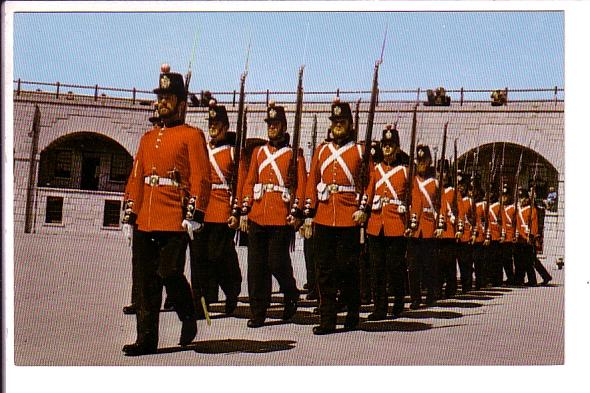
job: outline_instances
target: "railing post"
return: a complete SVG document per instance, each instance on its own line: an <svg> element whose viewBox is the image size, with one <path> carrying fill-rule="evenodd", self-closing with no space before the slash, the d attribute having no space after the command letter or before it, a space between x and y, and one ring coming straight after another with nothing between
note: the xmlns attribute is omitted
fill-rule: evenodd
<svg viewBox="0 0 590 393"><path fill-rule="evenodd" d="M133 99L132 103L135 104L136 98L136 89L134 86L133 91Z"/></svg>
<svg viewBox="0 0 590 393"><path fill-rule="evenodd" d="M338 88L336 92L336 97L340 97L340 89Z"/></svg>
<svg viewBox="0 0 590 393"><path fill-rule="evenodd" d="M98 99L98 84L95 85L95 89L94 98L96 102Z"/></svg>
<svg viewBox="0 0 590 393"><path fill-rule="evenodd" d="M270 92L269 94L269 89L267 89L266 94L266 106L268 107L269 102L269 98Z"/></svg>
<svg viewBox="0 0 590 393"><path fill-rule="evenodd" d="M419 96L420 98L421 89L419 88L417 88L417 95L416 100L418 103L420 99Z"/></svg>
<svg viewBox="0 0 590 393"><path fill-rule="evenodd" d="M555 86L554 91L554 106L558 105L557 104L557 100L558 88L559 87Z"/></svg>
<svg viewBox="0 0 590 393"><path fill-rule="evenodd" d="M463 106L464 98L464 89L465 88L461 87L460 92L460 106Z"/></svg>
<svg viewBox="0 0 590 393"><path fill-rule="evenodd" d="M60 82L56 82L56 98L59 98L59 94Z"/></svg>
<svg viewBox="0 0 590 393"><path fill-rule="evenodd" d="M506 102L505 104L507 107L508 103L508 87L505 87L505 92Z"/></svg>
<svg viewBox="0 0 590 393"><path fill-rule="evenodd" d="M20 96L21 86L21 79L19 78L17 82L17 96Z"/></svg>
<svg viewBox="0 0 590 393"><path fill-rule="evenodd" d="M236 101L236 90L233 90L233 95L232 106L235 107Z"/></svg>

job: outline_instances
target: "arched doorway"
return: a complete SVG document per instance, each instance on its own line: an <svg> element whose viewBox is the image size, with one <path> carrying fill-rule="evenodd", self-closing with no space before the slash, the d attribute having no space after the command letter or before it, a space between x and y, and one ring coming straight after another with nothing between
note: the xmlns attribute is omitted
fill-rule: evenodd
<svg viewBox="0 0 590 393"><path fill-rule="evenodd" d="M493 162L494 167L493 174L495 184L499 185L501 181L508 184L512 190L515 186L529 189L533 184L533 179L536 175L536 197L538 201L546 198L550 187L557 189L559 176L556 168L542 156L533 150L524 146L505 142L498 142L482 145L467 152L458 158L459 168L469 176L474 171L480 175L482 180L488 179ZM520 171L517 179L516 177L520 163Z"/></svg>
<svg viewBox="0 0 590 393"><path fill-rule="evenodd" d="M75 189L94 191L103 191L122 192L132 167L133 157L117 142L100 134L88 132L79 132L66 135L56 140L41 152L38 181L38 186L43 187Z"/></svg>

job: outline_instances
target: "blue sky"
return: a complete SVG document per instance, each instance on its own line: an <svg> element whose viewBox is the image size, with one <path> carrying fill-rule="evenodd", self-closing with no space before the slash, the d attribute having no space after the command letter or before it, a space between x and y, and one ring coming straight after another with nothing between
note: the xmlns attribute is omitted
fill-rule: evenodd
<svg viewBox="0 0 590 393"><path fill-rule="evenodd" d="M409 89L438 87L477 89L508 88L547 88L564 86L564 13L559 11L545 12L225 12L82 13L17 13L14 17L14 79L35 81L152 90L157 83L160 64L167 61L175 71L186 73L197 35L191 90L231 91L239 88L239 76L244 69L248 44L251 42L247 90L295 91L298 66L306 64L304 84L306 91L342 90L370 90L374 63L379 56L386 26L388 31L383 64L380 70L380 89Z"/></svg>

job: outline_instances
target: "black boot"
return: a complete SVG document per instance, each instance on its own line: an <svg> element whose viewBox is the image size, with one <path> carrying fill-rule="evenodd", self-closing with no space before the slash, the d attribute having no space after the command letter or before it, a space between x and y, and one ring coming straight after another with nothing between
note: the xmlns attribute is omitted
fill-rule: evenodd
<svg viewBox="0 0 590 393"><path fill-rule="evenodd" d="M153 345L141 344L136 342L136 343L124 345L122 350L126 356L139 356L149 354L155 354L157 351L157 346Z"/></svg>
<svg viewBox="0 0 590 393"><path fill-rule="evenodd" d="M136 306L134 303L132 303L128 305L123 307L123 313L126 315L132 315L136 314L137 311Z"/></svg>
<svg viewBox="0 0 590 393"><path fill-rule="evenodd" d="M184 346L188 345L193 341L197 334L197 323L195 318L191 317L183 321L182 324L181 335L179 341L179 345Z"/></svg>
<svg viewBox="0 0 590 393"><path fill-rule="evenodd" d="M295 314L297 310L298 304L297 305L298 300L296 299L285 299L284 310L283 309L282 321L286 321L292 318Z"/></svg>

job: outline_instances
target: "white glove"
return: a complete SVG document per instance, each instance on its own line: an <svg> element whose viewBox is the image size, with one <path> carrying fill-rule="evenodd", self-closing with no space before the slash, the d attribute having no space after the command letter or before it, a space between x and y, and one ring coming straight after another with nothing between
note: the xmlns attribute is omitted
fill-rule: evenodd
<svg viewBox="0 0 590 393"><path fill-rule="evenodd" d="M182 221L182 226L188 234L190 239L193 240L194 238L194 233L198 233L202 228L203 224L199 223L195 221L187 220L186 219Z"/></svg>
<svg viewBox="0 0 590 393"><path fill-rule="evenodd" d="M313 236L313 229L312 225L313 219L311 218L306 218L302 227L300 228L300 232L304 238L309 239Z"/></svg>
<svg viewBox="0 0 590 393"><path fill-rule="evenodd" d="M399 214L403 214L406 213L407 209L406 211L406 206L402 204L400 204L399 206L398 204L398 208L397 210Z"/></svg>
<svg viewBox="0 0 590 393"><path fill-rule="evenodd" d="M239 227L241 232L246 233L248 232L248 216L246 215L241 215L240 218Z"/></svg>
<svg viewBox="0 0 590 393"><path fill-rule="evenodd" d="M452 225L454 225L456 220L456 219L455 215L451 214L450 217L450 221Z"/></svg>
<svg viewBox="0 0 590 393"><path fill-rule="evenodd" d="M352 217L354 222L359 225L365 223L367 219L367 215L364 211L360 210L358 210L354 212Z"/></svg>
<svg viewBox="0 0 590 393"><path fill-rule="evenodd" d="M443 234L443 229L436 229L434 235L435 233L435 238L441 238Z"/></svg>
<svg viewBox="0 0 590 393"><path fill-rule="evenodd" d="M122 227L122 231L124 236L128 241L128 245L131 246L133 233L133 229L132 225L128 224L123 224Z"/></svg>

